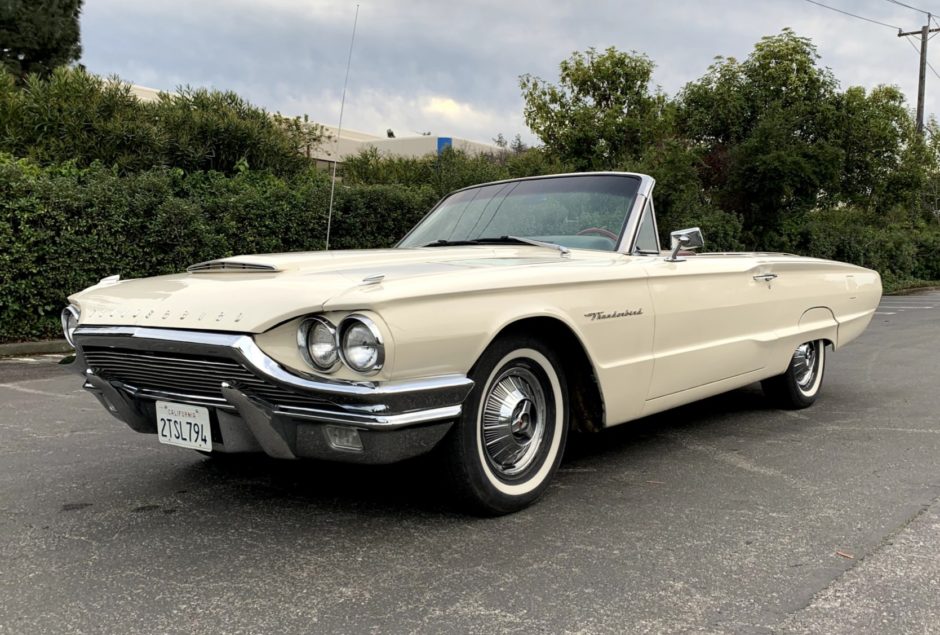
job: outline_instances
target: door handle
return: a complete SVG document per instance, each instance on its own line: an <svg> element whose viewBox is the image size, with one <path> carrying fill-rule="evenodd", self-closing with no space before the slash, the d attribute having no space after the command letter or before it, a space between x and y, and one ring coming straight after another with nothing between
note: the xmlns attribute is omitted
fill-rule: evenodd
<svg viewBox="0 0 940 635"><path fill-rule="evenodd" d="M769 282L778 277L777 274L771 273L762 274L754 275L752 279L759 281Z"/></svg>

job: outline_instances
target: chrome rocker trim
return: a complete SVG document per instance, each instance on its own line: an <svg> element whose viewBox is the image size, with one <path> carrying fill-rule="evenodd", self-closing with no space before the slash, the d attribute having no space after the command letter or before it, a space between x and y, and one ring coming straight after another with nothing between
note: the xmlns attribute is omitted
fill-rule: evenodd
<svg viewBox="0 0 940 635"><path fill-rule="evenodd" d="M155 432L152 407L143 404L161 399L210 407L217 411L220 422L241 419L247 439L239 439L239 445L280 458L311 456L361 462L388 462L426 452L442 437L462 412L462 404L474 385L465 375L448 375L398 382L344 381L299 375L288 371L261 350L250 335L138 327L106 327L86 326L75 329L76 357L73 367L84 375L84 387L94 394L110 413L138 432ZM219 382L220 396L135 386L89 367L84 352L86 346L229 358L269 385L286 389L298 397L310 396L312 404L282 403L252 393L253 386L240 386L237 379ZM317 432L328 425L353 427L374 441L362 456L324 446ZM213 450L231 451L228 443Z"/></svg>

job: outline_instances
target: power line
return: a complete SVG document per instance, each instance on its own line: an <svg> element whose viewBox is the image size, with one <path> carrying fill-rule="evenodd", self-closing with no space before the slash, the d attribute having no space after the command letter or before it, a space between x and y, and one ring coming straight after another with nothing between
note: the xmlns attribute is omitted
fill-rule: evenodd
<svg viewBox="0 0 940 635"><path fill-rule="evenodd" d="M926 62L927 67L931 70L938 79L940 79L940 74L929 62ZM905 38L905 40L911 45L915 52L919 55L920 51L918 47L910 40Z"/></svg>
<svg viewBox="0 0 940 635"><path fill-rule="evenodd" d="M927 43L931 38L930 34L940 32L940 23L936 22L932 13L897 0L886 0L890 3L923 13L927 16L927 24L917 31L904 32L900 27L852 13L814 0L805 0L811 4L854 18L895 30L898 37L905 37L913 35L920 35L922 39L920 50L911 42L909 42L920 57L920 68L918 90L917 115L917 132L923 134L925 79L926 70L928 67L939 80L940 74L926 59ZM938 24L937 28L931 28L931 23Z"/></svg>
<svg viewBox="0 0 940 635"><path fill-rule="evenodd" d="M900 31L900 27L875 20L842 10L822 3L815 0L804 0L807 2L839 13L885 27Z"/></svg>
<svg viewBox="0 0 940 635"><path fill-rule="evenodd" d="M906 4L897 0L885 0L891 3L897 5L919 12L929 15L932 15L932 13L928 11Z"/></svg>

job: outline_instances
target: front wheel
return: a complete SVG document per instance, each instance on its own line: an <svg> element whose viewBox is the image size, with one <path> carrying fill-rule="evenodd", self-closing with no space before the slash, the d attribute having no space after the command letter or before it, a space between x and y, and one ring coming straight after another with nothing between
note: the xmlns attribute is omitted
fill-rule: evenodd
<svg viewBox="0 0 940 635"><path fill-rule="evenodd" d="M535 501L543 493L560 462L566 442L568 423L568 397L564 375L558 356L539 340L523 336L500 338L486 350L469 375L476 385L464 405L463 413L440 448L454 489L473 511L489 515L500 515L520 510Z"/></svg>
<svg viewBox="0 0 940 635"><path fill-rule="evenodd" d="M802 343L794 352L787 370L780 375L761 381L763 392L778 405L785 408L794 409L806 408L814 403L821 388L825 366L826 344L823 339Z"/></svg>

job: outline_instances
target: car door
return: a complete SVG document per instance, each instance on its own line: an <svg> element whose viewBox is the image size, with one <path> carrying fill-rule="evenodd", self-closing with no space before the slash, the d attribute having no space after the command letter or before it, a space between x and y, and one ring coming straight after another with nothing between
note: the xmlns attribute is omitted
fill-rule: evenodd
<svg viewBox="0 0 940 635"><path fill-rule="evenodd" d="M670 262L662 257L651 259L646 265L655 319L653 350L654 361L651 381L647 399L654 399L757 371L764 367L767 352L776 338L772 303L773 291L772 262L748 254L691 255L678 262Z"/></svg>

